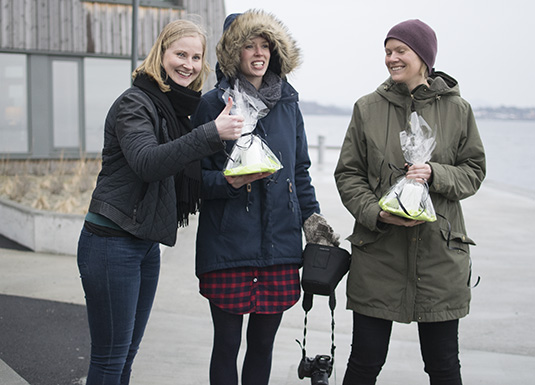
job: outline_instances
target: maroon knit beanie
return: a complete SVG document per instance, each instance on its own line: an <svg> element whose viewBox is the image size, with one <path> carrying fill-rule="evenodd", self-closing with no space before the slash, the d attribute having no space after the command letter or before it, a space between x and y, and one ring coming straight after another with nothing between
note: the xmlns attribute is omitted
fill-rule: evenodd
<svg viewBox="0 0 535 385"><path fill-rule="evenodd" d="M409 46L422 60L427 65L430 75L433 71L433 67L435 62L437 51L437 40L436 35L432 28L418 19L412 19L399 23L390 29L384 42L385 46L388 39L393 38L401 41Z"/></svg>

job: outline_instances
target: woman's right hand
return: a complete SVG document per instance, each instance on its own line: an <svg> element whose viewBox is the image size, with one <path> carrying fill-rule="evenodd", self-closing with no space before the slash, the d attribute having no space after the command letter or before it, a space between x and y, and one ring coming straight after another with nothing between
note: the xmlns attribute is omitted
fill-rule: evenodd
<svg viewBox="0 0 535 385"><path fill-rule="evenodd" d="M401 217L381 210L378 217L378 221L388 224L407 227L413 227L425 223L425 221L419 220L413 220L406 218Z"/></svg>
<svg viewBox="0 0 535 385"><path fill-rule="evenodd" d="M229 97L227 105L225 107L218 117L215 120L216 127L219 134L221 140L234 140L238 139L241 135L243 126L244 118L238 115L229 115L233 104L232 98Z"/></svg>
<svg viewBox="0 0 535 385"><path fill-rule="evenodd" d="M251 183L257 180L262 179L272 174L271 172L262 172L258 173L250 174L235 176L224 176L227 181L233 188L238 189L243 186L247 184Z"/></svg>

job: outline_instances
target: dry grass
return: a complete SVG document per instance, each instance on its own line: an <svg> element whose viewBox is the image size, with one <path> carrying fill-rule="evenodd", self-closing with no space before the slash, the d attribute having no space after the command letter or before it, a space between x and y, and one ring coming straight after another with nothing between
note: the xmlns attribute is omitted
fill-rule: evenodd
<svg viewBox="0 0 535 385"><path fill-rule="evenodd" d="M86 214L92 192L95 186L98 173L100 169L100 159L91 159L69 160L61 159L59 160L41 160L37 161L27 160L0 160L0 197L37 209L63 213L80 214Z"/></svg>

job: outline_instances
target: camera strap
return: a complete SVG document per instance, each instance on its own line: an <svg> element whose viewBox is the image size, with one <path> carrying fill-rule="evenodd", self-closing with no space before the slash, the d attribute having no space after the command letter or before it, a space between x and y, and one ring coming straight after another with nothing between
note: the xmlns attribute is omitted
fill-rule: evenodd
<svg viewBox="0 0 535 385"><path fill-rule="evenodd" d="M304 321L303 341L302 343L298 340L296 340L299 344L301 346L303 359L306 355L306 341L307 331L308 313L311 309L313 304L313 294L304 291L302 306L305 312ZM334 364L335 347L335 325L334 312L336 305L336 300L334 291L329 296L329 307L331 311L331 355Z"/></svg>

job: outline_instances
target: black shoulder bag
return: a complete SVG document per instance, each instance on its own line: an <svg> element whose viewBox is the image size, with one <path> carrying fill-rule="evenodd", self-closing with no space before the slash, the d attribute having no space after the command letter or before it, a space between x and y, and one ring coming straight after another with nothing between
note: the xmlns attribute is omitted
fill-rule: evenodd
<svg viewBox="0 0 535 385"><path fill-rule="evenodd" d="M335 290L342 277L349 271L351 256L344 248L314 244L307 244L303 253L303 267L301 284L304 292L302 306L305 312L304 322L303 343L297 340L302 350L302 358L298 367L298 377L302 379L310 376L312 384L323 384L328 385L328 379L333 371L335 350L334 335L335 326L334 313L336 305ZM331 312L331 355L317 355L313 358L306 357L307 315L313 306L313 294L329 296L329 305Z"/></svg>

